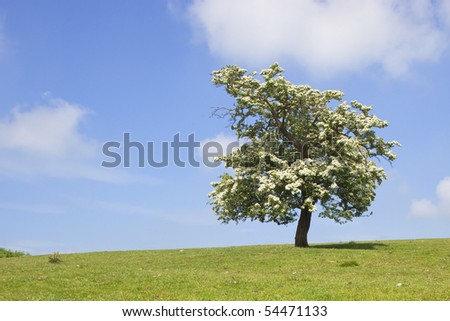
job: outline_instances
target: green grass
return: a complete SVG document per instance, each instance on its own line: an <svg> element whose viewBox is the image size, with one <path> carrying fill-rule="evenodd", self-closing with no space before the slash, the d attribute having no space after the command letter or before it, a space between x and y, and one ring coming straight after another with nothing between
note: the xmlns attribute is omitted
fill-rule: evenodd
<svg viewBox="0 0 450 321"><path fill-rule="evenodd" d="M314 245L306 249L299 249L289 245L276 245L152 251L103 252L80 254L62 254L60 264L50 264L47 256L28 256L0 259L0 300L446 300L450 300L450 239L430 239L426 240L359 242Z"/></svg>

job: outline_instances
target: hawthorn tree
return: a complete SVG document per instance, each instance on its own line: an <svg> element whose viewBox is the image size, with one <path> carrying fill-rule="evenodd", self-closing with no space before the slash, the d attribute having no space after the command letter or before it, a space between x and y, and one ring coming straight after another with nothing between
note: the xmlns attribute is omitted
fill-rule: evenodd
<svg viewBox="0 0 450 321"><path fill-rule="evenodd" d="M214 189L209 195L210 203L221 222L253 220L286 224L298 221L295 237L295 246L308 247L307 237L313 212L319 209L318 216L332 219L341 224L366 214L375 196L375 189L387 177L383 168L377 166L375 160L382 158L391 163L397 157L390 149L400 144L395 141L386 141L377 135L376 130L389 124L370 113L372 108L355 101L348 103L342 100L344 93L336 90L319 91L306 85L295 85L283 78L283 69L276 63L257 74L235 66L227 66L212 73L212 82L217 86L223 86L228 94L235 98L235 105L230 108L218 108L214 113L229 118L231 129L235 131L238 138L247 142L230 154L219 158L229 168L234 169L232 175L226 172L220 176L220 181L211 183Z"/></svg>

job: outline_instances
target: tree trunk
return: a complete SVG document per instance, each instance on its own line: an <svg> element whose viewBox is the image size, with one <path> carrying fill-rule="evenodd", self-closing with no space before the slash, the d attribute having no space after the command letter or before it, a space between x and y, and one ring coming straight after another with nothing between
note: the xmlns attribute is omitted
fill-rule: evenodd
<svg viewBox="0 0 450 321"><path fill-rule="evenodd" d="M310 227L312 213L307 209L305 208L306 209L301 209L301 213L298 222L295 238L295 246L298 247L308 247L307 235Z"/></svg>

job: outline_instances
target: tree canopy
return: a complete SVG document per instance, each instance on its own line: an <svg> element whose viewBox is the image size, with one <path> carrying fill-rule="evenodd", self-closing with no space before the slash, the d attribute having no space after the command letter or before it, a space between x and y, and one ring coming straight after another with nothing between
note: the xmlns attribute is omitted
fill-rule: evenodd
<svg viewBox="0 0 450 321"><path fill-rule="evenodd" d="M220 181L212 183L214 189L209 195L210 203L221 222L253 220L283 224L299 221L295 241L296 246L308 246L307 237L312 213L319 209L318 216L332 219L340 224L365 215L375 196L375 189L387 177L383 168L377 165L377 159L384 159L391 163L397 157L391 149L401 144L395 141L386 141L377 135L377 130L386 127L388 123L371 114L372 107L364 105L355 100L349 103L343 100L344 92L336 90L319 91L307 85L295 85L284 78L282 68L276 63L257 74L235 66L227 66L212 73L212 81L216 86L223 87L235 100L235 106L220 108L215 111L228 118L231 126L238 138L247 141L232 153L219 159L234 170L234 174L225 173L220 177Z"/></svg>

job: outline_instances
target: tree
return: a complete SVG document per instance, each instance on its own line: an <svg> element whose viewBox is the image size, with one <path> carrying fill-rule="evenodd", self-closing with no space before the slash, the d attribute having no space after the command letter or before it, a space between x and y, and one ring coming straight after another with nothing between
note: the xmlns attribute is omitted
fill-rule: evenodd
<svg viewBox="0 0 450 321"><path fill-rule="evenodd" d="M336 90L319 91L306 85L295 85L283 78L283 69L276 63L257 74L235 66L227 66L212 73L212 82L217 86L223 86L228 94L235 98L234 108L217 108L214 114L229 118L231 129L235 131L238 138L248 141L228 155L218 158L229 168L234 169L234 174L224 173L218 182L213 182L213 190L209 195L210 203L221 222L253 220L286 224L298 221L295 237L295 246L308 247L307 237L313 212L320 206L319 216L332 219L339 223L344 223L356 217L364 216L375 196L375 189L386 177L385 171L374 162L381 157L391 163L396 157L391 148L401 145L395 141L386 141L376 135L376 129L384 128L389 124L369 113L373 108L352 100L350 104L342 100L344 93Z"/></svg>

